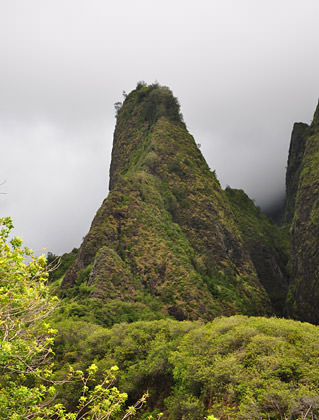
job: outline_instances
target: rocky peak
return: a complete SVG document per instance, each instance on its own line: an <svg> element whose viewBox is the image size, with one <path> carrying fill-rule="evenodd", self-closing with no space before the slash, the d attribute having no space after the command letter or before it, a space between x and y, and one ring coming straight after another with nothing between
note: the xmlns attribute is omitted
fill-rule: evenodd
<svg viewBox="0 0 319 420"><path fill-rule="evenodd" d="M81 290L84 282L92 292L87 302L98 299L98 312L104 323L110 312L118 311L137 314L144 320L155 307L160 308L151 316L155 317L171 315L177 319L211 319L217 315L240 313L260 315L275 313L267 289L269 285L260 277L271 270L269 263L264 269L252 251L256 244L244 236L246 220L236 216L238 205L233 205L229 197L222 189L214 173L210 169L192 137L183 122L178 102L169 89L156 84L148 86L142 83L126 97L122 106L117 105L118 112L114 138L110 176L110 192L98 211L81 246L76 260L65 275L62 285L63 290ZM254 215L254 224L247 227L258 235L269 236L270 225L261 230L256 226L265 222ZM280 259L279 252L265 243L268 247L266 252L259 253L274 262ZM272 282L283 282L283 275L272 270ZM245 209L251 212L254 205L244 205ZM281 263L272 264L280 271Z"/></svg>
<svg viewBox="0 0 319 420"><path fill-rule="evenodd" d="M137 88L127 95L122 105L117 104L117 121L115 130L110 171L110 178L109 189L113 189L116 183L130 168L137 163L138 155L137 149L146 148L149 138L148 134L156 122L162 117L168 119L171 123L184 125L182 121L182 116L180 112L180 105L169 88L156 83L149 86L141 82L137 84Z"/></svg>

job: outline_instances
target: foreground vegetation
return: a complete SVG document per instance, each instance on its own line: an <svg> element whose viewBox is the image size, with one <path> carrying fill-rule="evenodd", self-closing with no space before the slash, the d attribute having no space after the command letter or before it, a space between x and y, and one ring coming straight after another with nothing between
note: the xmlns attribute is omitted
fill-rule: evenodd
<svg viewBox="0 0 319 420"><path fill-rule="evenodd" d="M13 222L8 218L2 220L0 247L1 300L0 417L8 419L90 419L125 418L136 413L148 394L147 406L136 414L141 419L160 418L169 420L238 419L288 419L295 420L319 418L319 328L310 324L275 318L237 316L217 318L206 324L199 321L179 321L168 319L115 324L111 329L73 317L63 318L61 312L53 312L57 300L51 297L46 282L46 261L44 257L34 258L31 250L22 247L22 241L18 238L8 239ZM55 331L47 324L48 316L59 330L54 342ZM115 384L115 363L120 369ZM128 409L121 411L128 396ZM31 262L25 263L25 256L29 256Z"/></svg>
<svg viewBox="0 0 319 420"><path fill-rule="evenodd" d="M164 320L118 324L109 329L77 320L59 324L60 333L56 341L56 353L62 373L69 362L76 368L84 369L89 361L93 361L104 370L116 362L120 368L119 387L127 392L133 401L143 391L149 391L148 412L164 412L164 419L177 420L200 420L211 414L222 420L231 419L310 419L319 417L319 328L306 323L273 318L233 316L220 318L206 324L184 321ZM74 386L66 386L63 396L71 403L77 391Z"/></svg>
<svg viewBox="0 0 319 420"><path fill-rule="evenodd" d="M57 380L53 373L54 366L52 345L56 331L46 322L58 300L50 295L46 282L48 276L46 262L43 256L36 258L31 250L22 246L22 240L17 237L9 239L13 224L9 217L0 219L0 380L0 419L45 420L49 419L60 420L90 419L100 420L114 418L127 418L134 414L144 403L146 396L142 396L134 406L129 407L124 414L120 413L127 396L119 391L114 385L116 366L110 367L96 386L95 378L99 368L94 364L89 364L85 372L68 367L68 372ZM55 398L58 391L58 386L67 383L74 383L79 391L78 398L73 411L69 411ZM25 259L30 260L26 264Z"/></svg>

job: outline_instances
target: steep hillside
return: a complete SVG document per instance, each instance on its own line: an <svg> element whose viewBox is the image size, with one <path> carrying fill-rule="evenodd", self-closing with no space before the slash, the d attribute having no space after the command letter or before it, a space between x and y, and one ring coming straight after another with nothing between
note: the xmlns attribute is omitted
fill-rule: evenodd
<svg viewBox="0 0 319 420"><path fill-rule="evenodd" d="M225 190L230 201L246 248L256 269L259 279L269 295L272 305L278 315L284 315L284 310L289 281L289 272L288 268L289 256L289 234L288 230L285 226L279 227L273 224L267 217L242 190L236 190L229 187Z"/></svg>
<svg viewBox="0 0 319 420"><path fill-rule="evenodd" d="M309 127L307 124L301 123L295 123L293 129L291 137L288 160L286 175L286 199L284 219L284 223L291 223L294 215L296 198L302 164L304 153L305 151L307 134Z"/></svg>
<svg viewBox="0 0 319 420"><path fill-rule="evenodd" d="M98 312L99 323L110 324L110 318L133 312L142 318L153 316L153 320L169 314L179 320L190 319L211 319L217 315L238 313L253 314L268 314L273 312L268 294L260 281L239 227L230 202L215 176L210 170L182 120L178 103L168 88L152 85L139 84L136 89L128 95L118 113L114 139L110 177L110 193L95 216L90 229L80 248L75 262L66 273L62 285L64 295L77 299L77 311L84 314L89 307Z"/></svg>
<svg viewBox="0 0 319 420"><path fill-rule="evenodd" d="M294 211L291 228L291 267L292 281L287 301L288 312L292 316L304 320L316 323L319 323L319 107L318 105L312 124L304 132L307 138L299 137L300 145L296 146L292 144L291 148L300 149L304 149L304 153L299 152L300 158L302 155L301 163L295 165L297 169L295 179L298 183L297 187L292 183L296 194L292 196L295 201ZM287 174L293 171L288 167ZM295 160L291 162L294 164Z"/></svg>

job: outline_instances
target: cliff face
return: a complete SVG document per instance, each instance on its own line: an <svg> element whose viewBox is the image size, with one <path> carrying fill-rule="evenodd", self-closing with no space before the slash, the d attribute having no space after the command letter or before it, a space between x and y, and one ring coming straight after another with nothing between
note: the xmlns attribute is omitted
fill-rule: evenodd
<svg viewBox="0 0 319 420"><path fill-rule="evenodd" d="M289 281L289 271L288 267L289 257L289 233L286 226L279 227L271 222L267 217L242 190L237 190L227 187L226 192L229 199L246 248L254 265L260 281L269 295L271 302L276 314L283 316L285 312L285 303Z"/></svg>
<svg viewBox="0 0 319 420"><path fill-rule="evenodd" d="M102 305L114 300L147 306L149 301L158 302L162 314L169 314L178 319L212 319L215 315L236 313L259 314L272 313L271 303L265 286L260 280L229 200L215 176L209 169L193 138L188 132L181 118L178 102L169 89L155 85L138 85L137 89L127 96L118 114L114 138L110 176L110 193L97 213L79 251L77 258L64 277L62 288L66 291L85 281L91 290L90 298L98 299Z"/></svg>
<svg viewBox="0 0 319 420"><path fill-rule="evenodd" d="M292 179L298 180L297 188L294 186L290 189L296 191L292 197L295 202L294 210L291 228L291 265L292 281L287 300L288 313L293 317L310 322L319 323L319 106L318 106L311 125L303 131L300 149L304 149L303 153L300 152L301 160L297 167L296 175ZM293 172L288 166L288 172Z"/></svg>
<svg viewBox="0 0 319 420"><path fill-rule="evenodd" d="M307 134L309 127L307 124L301 123L295 123L293 129L291 137L288 160L286 175L286 202L285 207L284 222L290 224L292 221L294 215L296 198L303 158L305 150Z"/></svg>

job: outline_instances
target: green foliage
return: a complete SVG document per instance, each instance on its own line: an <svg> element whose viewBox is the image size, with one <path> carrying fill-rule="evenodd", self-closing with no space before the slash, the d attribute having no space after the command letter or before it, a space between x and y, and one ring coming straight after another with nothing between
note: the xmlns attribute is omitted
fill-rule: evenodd
<svg viewBox="0 0 319 420"><path fill-rule="evenodd" d="M139 90L147 86L146 82L144 81L140 81L137 83L136 90Z"/></svg>
<svg viewBox="0 0 319 420"><path fill-rule="evenodd" d="M1 389L0 418L15 418L36 416L36 409L43 400L52 396L54 392L52 388L39 385L28 389L27 382L36 380L40 373L45 377L50 376L50 365L40 366L50 355L54 332L45 321L46 318L54 308L56 300L49 295L49 291L45 284L47 278L46 267L46 259L42 256L38 258L34 257L31 250L22 246L22 240L17 237L9 239L13 224L9 217L0 219L0 311L0 374L1 380L0 385ZM28 263L24 262L25 258L29 259Z"/></svg>
<svg viewBox="0 0 319 420"><path fill-rule="evenodd" d="M48 252L47 260L48 266L47 268L49 273L49 283L54 282L61 279L67 270L74 262L77 255L78 249L74 248L70 253L66 253L59 257L55 255L50 252Z"/></svg>
<svg viewBox="0 0 319 420"><path fill-rule="evenodd" d="M119 385L128 395L129 401L135 400L140 393L149 390L148 409L155 414L157 410L163 412L166 420L199 420L215 418L222 420L270 419L274 420L287 418L291 420L316 418L319 414L319 328L308 324L281 319L235 316L227 318L219 318L205 325L197 322L179 322L168 319L164 320L115 325L110 329L77 321L61 322L58 326L60 332L56 340L55 350L60 368L64 370L67 363L71 363L75 369L84 369L91 360L101 369L107 369L117 361L120 369ZM63 394L69 398L78 392L74 386L64 388ZM143 413L142 418L147 420L147 414Z"/></svg>
<svg viewBox="0 0 319 420"><path fill-rule="evenodd" d="M289 202L294 210L291 227L291 273L292 280L289 287L289 293L287 299L287 306L289 315L299 319L315 323L319 322L318 292L319 278L318 266L319 262L319 199L319 159L318 146L319 142L318 119L319 106L310 127L304 129L301 145L292 139L291 152L287 173L290 183L290 201L286 202L289 209Z"/></svg>
<svg viewBox="0 0 319 420"><path fill-rule="evenodd" d="M93 384L98 370L97 365L91 364L87 369L87 375L79 370L75 371L71 368L60 382L66 382L77 378L81 383L81 393L74 412L68 412L62 404L53 402L56 392L56 383L53 377L52 351L53 339L56 331L49 326L47 319L57 303L57 299L50 296L46 282L48 275L46 270L47 262L44 256L36 258L30 249L22 246L22 240L17 237L9 239L13 225L10 218L1 218L0 223L0 380L0 418L16 420L20 419L37 420L44 420L109 419L120 414L127 395L118 391L114 384L116 367L111 367L98 385ZM123 419L132 416L144 403L146 394L133 406L129 407ZM25 257L29 262L25 263Z"/></svg>
<svg viewBox="0 0 319 420"><path fill-rule="evenodd" d="M122 106L122 102L116 102L114 105L116 112L116 117L117 117L120 111Z"/></svg>
<svg viewBox="0 0 319 420"><path fill-rule="evenodd" d="M242 191L228 189L223 191L214 173L210 170L192 136L187 132L179 114L179 106L169 89L141 82L118 109L110 175L110 193L98 212L76 258L63 279L62 286L63 306L55 319L61 331L55 347L58 362L57 377L65 375L68 363L83 371L92 361L103 371L118 362L121 372L117 381L132 401L143 391L150 390L150 410L141 414L144 419L163 411L166 420L207 419L285 419L318 418L318 332L315 327L274 319L236 317L216 320L206 326L197 323L173 321L169 318L209 321L219 315L243 314L258 315L282 314L289 276L289 240L286 228L274 226ZM317 231L319 202L317 193L318 151L317 136L309 137L299 176L305 190L298 189L296 203L295 229L307 227L309 234L301 235L308 255L316 255L319 235ZM75 408L80 389L75 384L65 384L61 401ZM294 298L302 283L302 276L297 276L288 295L294 310L298 307ZM304 202L309 204L307 214L302 211ZM318 300L306 310L313 310ZM312 223L304 223L307 215Z"/></svg>
<svg viewBox="0 0 319 420"><path fill-rule="evenodd" d="M319 364L318 360L319 348L318 344L319 332L318 327L286 320L258 318L248 318L241 316L217 319L214 322L193 330L184 337L177 351L172 354L170 361L174 366L174 377L177 383L178 394L170 398L180 400L178 393L195 397L220 419L253 419L269 418L274 419L283 419L316 418L319 414ZM193 418L200 420L201 415ZM302 417L307 412L307 417Z"/></svg>
<svg viewBox="0 0 319 420"><path fill-rule="evenodd" d="M148 122L150 126L156 123L159 118L164 117L168 118L171 122L182 122L182 116L180 112L180 106L176 97L174 97L171 91L168 87L160 86L155 83L155 84L142 88L137 91L137 101L139 102L144 98L143 105L143 109L142 114L144 119Z"/></svg>
<svg viewBox="0 0 319 420"><path fill-rule="evenodd" d="M102 326L109 327L117 323L126 322L135 322L141 320L154 320L166 317L162 312L158 301L151 297L141 296L140 301L134 302L127 302L116 299L104 302L99 299L86 296L80 292L77 298L68 299L66 296L54 318L57 323L62 319L68 318L75 319L80 319L87 322L95 323ZM74 288L70 291L73 295ZM93 290L88 288L90 292Z"/></svg>
<svg viewBox="0 0 319 420"><path fill-rule="evenodd" d="M306 143L306 139L308 134L309 126L303 123L295 123L293 128L289 150L288 163L286 173L286 198L284 220L285 223L290 224L293 218L295 209L295 204L299 181L302 164L303 156L305 151Z"/></svg>
<svg viewBox="0 0 319 420"><path fill-rule="evenodd" d="M97 213L75 261L63 279L61 296L66 297L66 311L71 310L71 315L109 327L114 322L158 319L164 316L171 316L179 320L194 319L210 320L221 314L272 314L269 297L260 283L254 266L248 255L230 203L214 174L210 170L192 136L187 132L185 125L176 120L178 109L169 90L157 85L141 85L126 97L118 117L114 137L110 178L110 193ZM152 308L149 300L145 301L145 296L152 297ZM90 275L82 282L84 272ZM154 310L154 301L159 305ZM151 318L151 311L156 315Z"/></svg>
<svg viewBox="0 0 319 420"><path fill-rule="evenodd" d="M272 223L267 217L242 190L232 189L228 186L225 191L232 207L247 250L254 265L261 283L266 290L272 303L273 313L280 315L284 315L284 306L287 294L288 286L289 272L288 265L290 249L289 233L286 226L279 227Z"/></svg>
<svg viewBox="0 0 319 420"><path fill-rule="evenodd" d="M57 361L61 371L64 372L68 363L72 363L75 369L84 369L89 361L94 361L101 369L107 369L116 362L120 368L119 381L119 387L129 394L129 401L135 401L142 392L149 391L148 408L152 410L157 409L161 410L164 399L170 394L170 388L173 384L172 366L168 360L170 353L175 350L182 337L189 331L199 325L198 323L183 322L181 323L167 319L158 321L144 322L137 322L129 324L117 324L111 329L105 329L96 325L74 320L62 321L57 324L59 331L55 344L55 350ZM78 392L76 384L65 384L63 394L70 401Z"/></svg>

